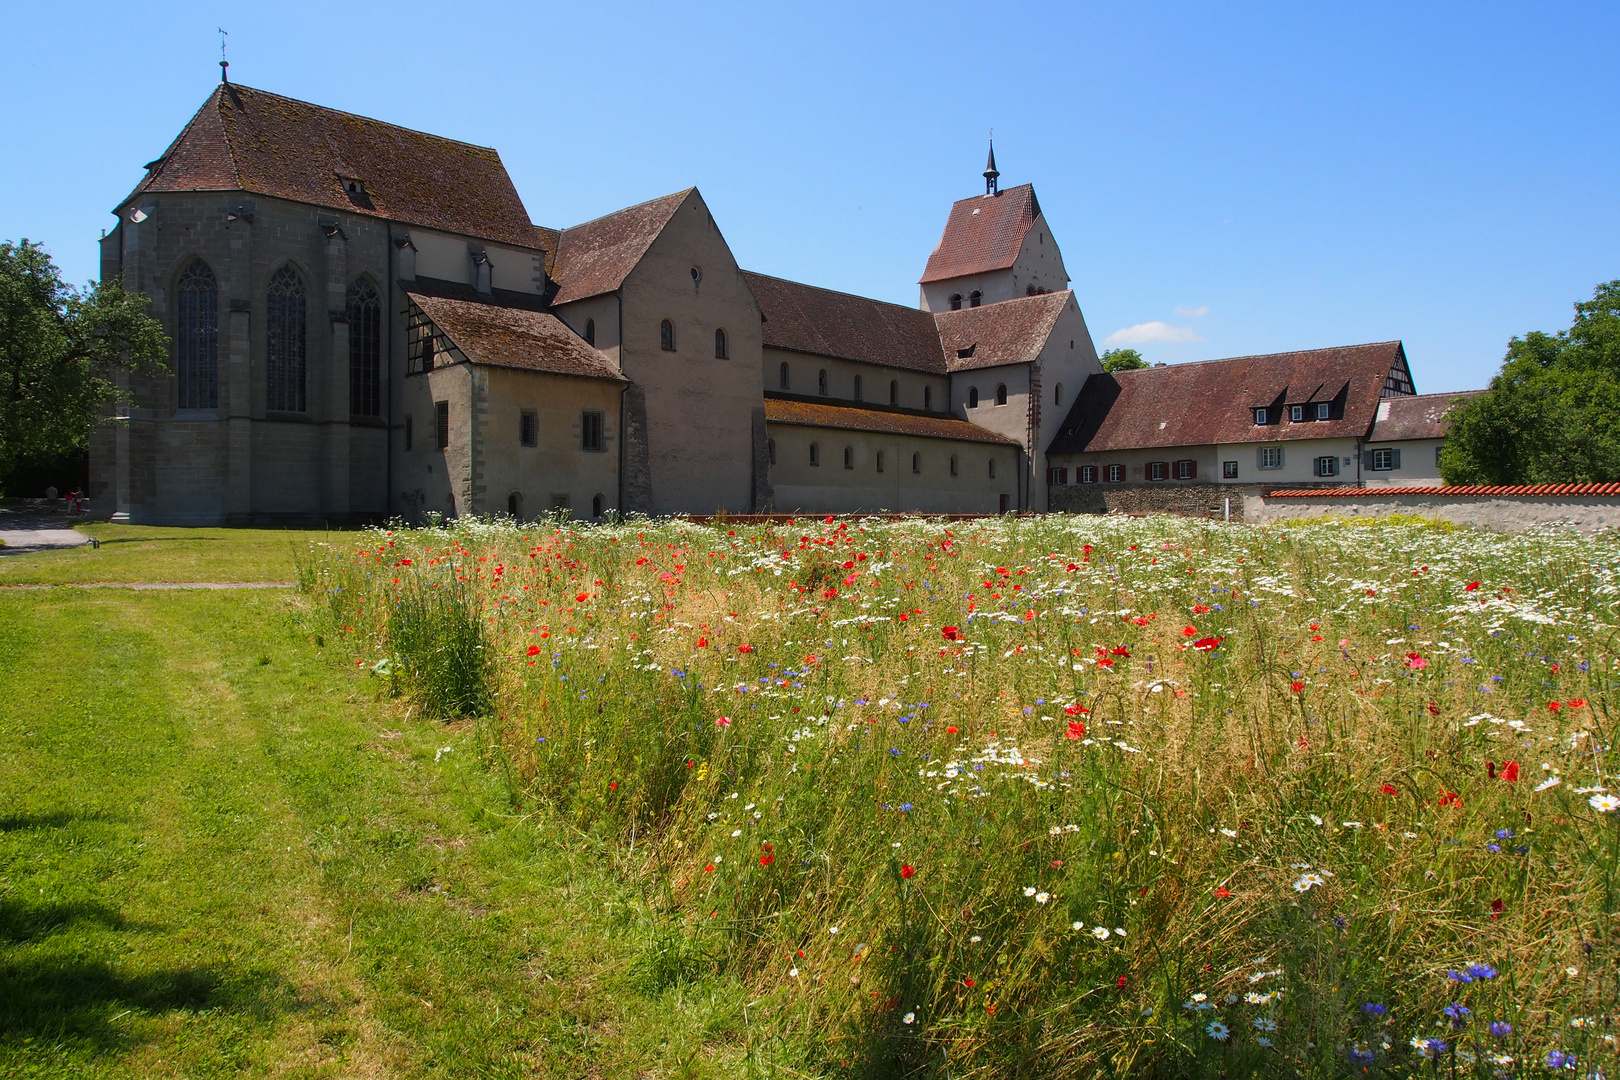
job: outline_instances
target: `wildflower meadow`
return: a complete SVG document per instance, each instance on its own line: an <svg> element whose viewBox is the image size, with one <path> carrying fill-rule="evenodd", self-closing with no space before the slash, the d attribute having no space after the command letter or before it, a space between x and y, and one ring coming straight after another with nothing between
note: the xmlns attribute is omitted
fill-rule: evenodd
<svg viewBox="0 0 1620 1080"><path fill-rule="evenodd" d="M721 978L746 988L747 1024L816 1076L1346 1075L1615 1076L1620 943L1620 792L1612 746L1620 680L1620 538L1544 533L1505 536L1408 521L1250 527L1186 520L1055 517L963 520L804 519L773 524L636 520L606 525L475 522L330 539L302 559L301 581L361 668L428 717L471 720L518 816L566 841L594 845L638 885L657 927L628 981L655 995Z"/></svg>

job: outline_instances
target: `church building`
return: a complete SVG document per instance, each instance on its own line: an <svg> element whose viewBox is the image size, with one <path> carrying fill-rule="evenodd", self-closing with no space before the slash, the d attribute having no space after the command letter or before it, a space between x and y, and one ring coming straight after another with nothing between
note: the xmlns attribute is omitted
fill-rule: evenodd
<svg viewBox="0 0 1620 1080"><path fill-rule="evenodd" d="M1053 235L1030 184L1002 190L992 150L983 193L955 202L923 270L915 309L740 269L702 196L694 187L563 229L534 225L497 152L222 81L124 200L102 242L102 275L145 295L174 345L168 377L125 376L130 403L91 436L92 509L141 524L208 525L562 513L589 520L613 513L881 512L984 513L1108 508L1077 497L1076 486L1251 483L1312 460L1320 482L1337 483L1362 451L1381 397L1414 393L1399 343L1105 375ZM1334 444L1321 452L1269 443L1320 437Z"/></svg>

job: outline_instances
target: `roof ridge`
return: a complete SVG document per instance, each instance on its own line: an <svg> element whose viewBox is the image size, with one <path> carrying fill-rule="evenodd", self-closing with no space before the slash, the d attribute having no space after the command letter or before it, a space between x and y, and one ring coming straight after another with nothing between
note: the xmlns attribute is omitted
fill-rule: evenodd
<svg viewBox="0 0 1620 1080"><path fill-rule="evenodd" d="M744 269L740 271L745 275L768 279L837 296L843 296L873 304L894 308L905 312L926 315L932 314L925 310L907 305L865 296L849 292L806 283L774 275Z"/></svg>
<svg viewBox="0 0 1620 1080"><path fill-rule="evenodd" d="M678 197L683 198L698 189L695 184L683 190L650 199L599 215L597 217L557 230L564 233L583 228L609 218Z"/></svg>
<svg viewBox="0 0 1620 1080"><path fill-rule="evenodd" d="M1123 375L1138 375L1144 372L1159 371L1212 364L1227 363L1244 360L1262 360L1285 356L1290 356L1401 344L1403 339L1394 339L1389 341L1360 343L1351 345L1329 346L1310 349L1285 350L1263 354L1253 354L1193 361L1186 361L1109 373L1116 376Z"/></svg>
<svg viewBox="0 0 1620 1080"><path fill-rule="evenodd" d="M943 316L964 315L969 312L987 312L1002 307L1027 302L1050 302L1053 297L1073 297L1073 289L1050 291L1033 295L1017 296L1010 299L972 307L932 312L936 319Z"/></svg>
<svg viewBox="0 0 1620 1080"><path fill-rule="evenodd" d="M953 201L953 207L962 203L975 202L988 199L1002 198L1026 188L1030 189L1033 195L1033 182L1025 182L1025 183L1002 189L997 194L978 194Z"/></svg>
<svg viewBox="0 0 1620 1080"><path fill-rule="evenodd" d="M498 148L461 140L354 112L334 108L237 83L222 83L213 96L216 103L227 87L240 91L244 90L283 102L287 102L322 112L407 131L420 136L474 149L488 151L499 156Z"/></svg>

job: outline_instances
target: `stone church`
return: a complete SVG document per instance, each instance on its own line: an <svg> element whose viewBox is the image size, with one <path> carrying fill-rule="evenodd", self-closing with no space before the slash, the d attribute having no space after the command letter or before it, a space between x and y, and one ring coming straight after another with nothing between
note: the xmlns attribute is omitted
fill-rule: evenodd
<svg viewBox="0 0 1620 1080"><path fill-rule="evenodd" d="M129 378L130 404L92 436L93 508L133 522L177 524L340 522L423 516L741 512L1012 512L1047 508L1045 453L1086 380L1101 374L1093 342L1032 187L1001 188L992 153L984 193L956 202L920 278L920 307L909 308L742 270L695 187L563 229L534 225L496 152L223 81L115 211L118 221L102 241L102 274L146 295L174 345L169 378Z"/></svg>

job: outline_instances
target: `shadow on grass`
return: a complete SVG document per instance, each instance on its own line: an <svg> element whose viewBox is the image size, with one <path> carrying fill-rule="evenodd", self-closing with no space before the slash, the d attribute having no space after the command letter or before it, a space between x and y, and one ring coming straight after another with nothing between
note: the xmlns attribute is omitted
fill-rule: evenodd
<svg viewBox="0 0 1620 1080"><path fill-rule="evenodd" d="M49 903L20 902L7 899L0 901L0 945L28 943L71 930L97 929L108 931L150 931L158 928L131 923L117 909L95 902Z"/></svg>
<svg viewBox="0 0 1620 1080"><path fill-rule="evenodd" d="M17 813L0 815L0 834L36 829L59 828L81 822L105 822L123 820L120 816L98 811L83 812L52 811L43 813Z"/></svg>
<svg viewBox="0 0 1620 1080"><path fill-rule="evenodd" d="M114 1022L132 1012L154 1017L171 1012L222 1012L266 1020L294 1002L296 996L280 977L270 972L240 972L212 966L187 966L135 974L123 973L105 962L63 957L0 960L0 1044L37 1040L64 1043L78 1043L95 1052L120 1046L130 1036Z"/></svg>
<svg viewBox="0 0 1620 1080"><path fill-rule="evenodd" d="M106 546L124 544L186 543L203 542L221 542L226 538L220 537L192 536L177 537L128 537L99 539L100 546Z"/></svg>

